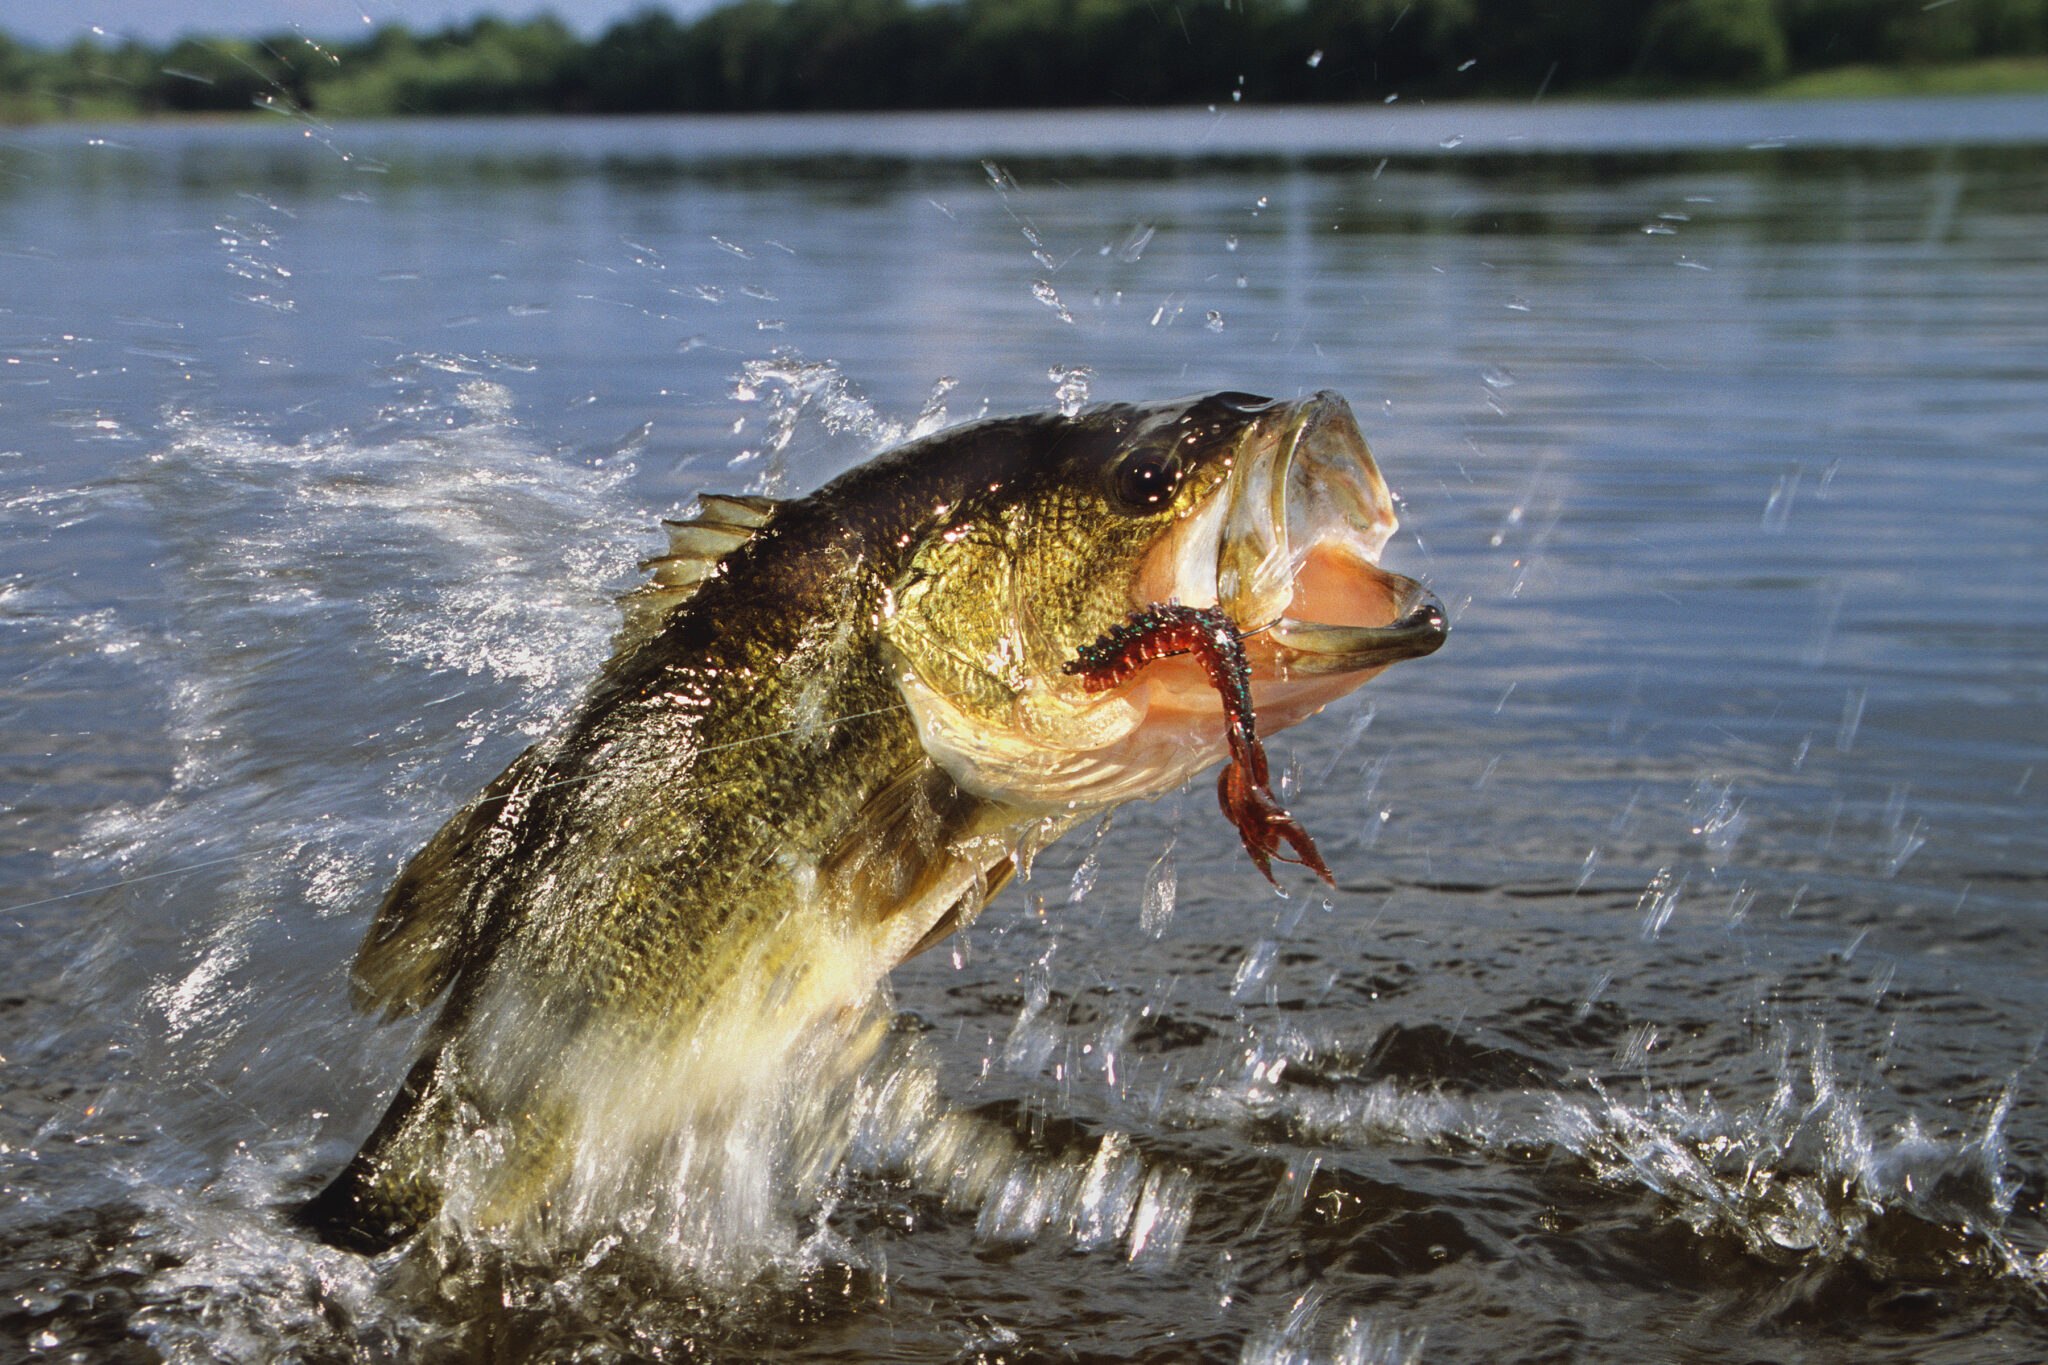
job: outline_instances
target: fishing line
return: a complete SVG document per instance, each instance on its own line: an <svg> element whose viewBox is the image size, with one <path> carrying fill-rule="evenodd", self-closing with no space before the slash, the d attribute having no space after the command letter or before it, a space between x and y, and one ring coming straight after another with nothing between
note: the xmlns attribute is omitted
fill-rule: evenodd
<svg viewBox="0 0 2048 1365"><path fill-rule="evenodd" d="M117 890L151 881L181 876L210 868L252 860L306 842L295 838L252 850L57 894L27 902L0 908L0 914L10 915L65 901ZM908 703L900 702L891 705L734 740L696 750L698 757L801 733L823 730L858 721L909 710ZM632 769L626 768L559 779L533 789L532 795L591 781ZM1270 631L1278 622L1277 618L1260 626L1236 632L1239 641ZM474 810L480 803L473 800L458 809L463 813Z"/></svg>
<svg viewBox="0 0 2048 1365"><path fill-rule="evenodd" d="M148 881L177 876L216 866L250 860L304 842L300 840L287 840L270 846L200 862L173 869L142 874L119 881L57 894L38 900L0 908L0 914L11 914L67 900L119 889Z"/></svg>
<svg viewBox="0 0 2048 1365"><path fill-rule="evenodd" d="M892 705L821 721L797 725L780 730L729 741L695 750L691 759L805 732L819 731L860 720L907 710L909 704L900 702ZM534 795L615 775L629 774L641 768L657 766L651 762L646 764L628 765L556 780L534 788L527 794ZM476 808L482 802L473 800L462 808L465 812Z"/></svg>
<svg viewBox="0 0 2048 1365"><path fill-rule="evenodd" d="M0 908L0 915L11 915L52 904L121 889L151 881L180 876L209 868L253 860L308 841L292 838L259 848L174 868L142 874L116 881L56 894L36 900ZM860 720L907 710L907 702L725 742L698 750L698 754L709 754L799 733L827 729ZM619 769L558 780L534 789L535 793L595 780ZM479 803L473 801L460 808L462 812L473 810Z"/></svg>
<svg viewBox="0 0 2048 1365"><path fill-rule="evenodd" d="M210 868L256 859L305 841L287 840L268 846L171 869L141 874L113 882L55 894L41 899L0 908L0 914L9 915L73 899L118 890L147 882L185 875ZM701 756L802 733L823 730L857 721L908 710L908 703L899 702L892 705L717 744L695 751ZM596 780L622 770L614 769L557 780L533 789L534 794ZM1240 641L1272 630L1278 620L1238 633ZM480 803L473 801L458 809L465 813L475 809Z"/></svg>

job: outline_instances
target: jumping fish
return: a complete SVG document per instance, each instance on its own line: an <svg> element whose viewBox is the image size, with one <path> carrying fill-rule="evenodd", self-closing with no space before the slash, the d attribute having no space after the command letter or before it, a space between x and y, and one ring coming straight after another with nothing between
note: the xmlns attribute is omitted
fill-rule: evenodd
<svg viewBox="0 0 2048 1365"><path fill-rule="evenodd" d="M1281 837L1325 869L1265 789L1264 757L1247 758L1250 713L1268 734L1314 714L1396 661L1432 653L1446 637L1444 614L1421 585L1377 567L1396 522L1392 500L1347 404L1332 392L1288 402L1231 393L982 421L904 445L794 501L704 495L626 606L618 648L569 724L526 751L409 860L377 911L350 976L356 1005L392 1020L444 1001L389 1110L347 1167L297 1214L323 1240L367 1253L392 1247L439 1216L486 1228L542 1226L585 1151L656 1146L814 1033L865 1008L891 968L968 923L1031 851L1087 815L1171 790L1227 755L1223 800L1262 868ZM1232 636L1251 704L1231 707L1213 647L1183 651L1132 634L1199 620Z"/></svg>

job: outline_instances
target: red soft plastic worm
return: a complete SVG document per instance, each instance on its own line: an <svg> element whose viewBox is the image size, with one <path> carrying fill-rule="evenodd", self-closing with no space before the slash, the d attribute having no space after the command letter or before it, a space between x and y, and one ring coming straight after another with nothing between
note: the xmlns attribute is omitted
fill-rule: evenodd
<svg viewBox="0 0 2048 1365"><path fill-rule="evenodd" d="M1219 607L1199 608L1170 603L1148 605L1112 628L1063 666L1066 673L1078 676L1087 692L1102 692L1121 685L1145 664L1163 658L1194 653L1223 702L1231 761L1219 775L1218 798L1224 812L1238 830L1247 853L1270 882L1274 880L1270 864L1274 856L1309 868L1334 887L1334 879L1308 835L1271 793L1267 757L1255 731L1248 663L1239 631ZM1283 839L1300 856L1292 859L1278 852Z"/></svg>

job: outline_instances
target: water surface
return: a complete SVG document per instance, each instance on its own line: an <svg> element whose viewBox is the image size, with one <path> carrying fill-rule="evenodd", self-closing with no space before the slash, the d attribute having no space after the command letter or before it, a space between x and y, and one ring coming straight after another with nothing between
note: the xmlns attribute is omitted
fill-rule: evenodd
<svg viewBox="0 0 2048 1365"><path fill-rule="evenodd" d="M0 142L0 635L10 682L1 711L0 1342L40 1358L1502 1361L1991 1360L2048 1351L2042 1212L2048 745L2048 244L2048 101L1630 106L938 118L46 128ZM1217 389L1347 394L1405 505L1392 565L1428 579L1454 612L1453 640L1270 746L1343 889L1265 888L1201 781L1056 847L961 940L896 974L897 1045L869 1078L827 1207L789 1208L736 1281L677 1275L629 1248L579 1247L546 1264L371 1263L308 1245L269 1212L334 1170L381 1109L413 1040L349 1015L344 968L384 882L439 821L571 706L607 651L615 595L697 489L810 489L942 405L951 419L1051 405L1062 382L1110 399Z"/></svg>

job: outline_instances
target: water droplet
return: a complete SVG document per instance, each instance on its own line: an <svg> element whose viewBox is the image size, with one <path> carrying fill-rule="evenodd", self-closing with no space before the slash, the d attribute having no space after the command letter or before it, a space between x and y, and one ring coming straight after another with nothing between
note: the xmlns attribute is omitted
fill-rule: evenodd
<svg viewBox="0 0 2048 1365"><path fill-rule="evenodd" d="M1208 310L1205 316L1205 327L1212 332L1221 332L1224 328L1224 322L1221 312L1214 310Z"/></svg>
<svg viewBox="0 0 2048 1365"><path fill-rule="evenodd" d="M1687 800L1687 807L1693 818L1691 832L1703 841L1712 860L1717 863L1726 858L1747 824L1741 810L1742 803L1732 797L1732 785L1711 779L1704 779L1696 783Z"/></svg>
<svg viewBox="0 0 2048 1365"><path fill-rule="evenodd" d="M1310 54L1306 61L1306 65L1311 68L1315 68L1319 67L1323 59L1324 54L1321 49L1317 49Z"/></svg>
<svg viewBox="0 0 2048 1365"><path fill-rule="evenodd" d="M1851 751L1865 710L1868 692L1867 688L1855 688L1849 690L1845 695L1842 717L1839 725L1835 746L1838 752L1847 753Z"/></svg>
<svg viewBox="0 0 2048 1365"><path fill-rule="evenodd" d="M1661 1039L1661 1030L1653 1024L1642 1024L1631 1030L1615 1053L1615 1065L1620 1068L1631 1069L1642 1067L1647 1063L1651 1052Z"/></svg>
<svg viewBox="0 0 2048 1365"><path fill-rule="evenodd" d="M1092 890L1099 874L1099 852L1092 849L1077 867L1070 881L1068 900L1069 905L1081 903Z"/></svg>
<svg viewBox="0 0 2048 1365"><path fill-rule="evenodd" d="M1574 888L1575 893L1583 889L1591 879L1598 864L1599 850L1597 846L1589 850L1582 864L1581 869Z"/></svg>
<svg viewBox="0 0 2048 1365"><path fill-rule="evenodd" d="M1169 839L1165 848L1148 872L1141 901L1141 929L1151 937L1160 937L1173 914L1177 897L1177 872L1173 856L1175 840Z"/></svg>
<svg viewBox="0 0 2048 1365"><path fill-rule="evenodd" d="M1185 1169L1156 1169L1148 1173L1131 1225L1129 1248L1129 1261L1146 1268L1164 1268L1177 1259L1192 1211L1194 1185L1192 1177Z"/></svg>
<svg viewBox="0 0 2048 1365"><path fill-rule="evenodd" d="M1136 263L1141 257L1143 252L1156 234L1156 226L1149 224L1132 227L1116 251L1116 259L1125 263Z"/></svg>
<svg viewBox="0 0 2048 1365"><path fill-rule="evenodd" d="M1796 470L1792 475L1778 477L1767 500L1761 519L1761 526L1766 532L1781 533L1786 529L1794 500L1798 492L1802 474Z"/></svg>
<svg viewBox="0 0 2048 1365"><path fill-rule="evenodd" d="M1641 934L1644 939L1654 939L1660 936L1675 911L1686 878L1680 876L1675 878L1671 869L1667 867L1659 870L1639 899L1637 909L1643 913Z"/></svg>
<svg viewBox="0 0 2048 1365"><path fill-rule="evenodd" d="M1574 1023L1582 1023L1590 1016L1594 1007L1612 983L1613 975L1611 971L1602 971L1574 1011L1573 1019Z"/></svg>
<svg viewBox="0 0 2048 1365"><path fill-rule="evenodd" d="M1277 961L1280 945L1272 938L1262 938L1256 942L1241 961L1233 979L1232 999L1238 1001L1247 999L1264 985Z"/></svg>
<svg viewBox="0 0 2048 1365"><path fill-rule="evenodd" d="M1048 370L1048 377L1055 383L1055 395L1061 414L1067 417L1074 417L1088 401L1092 368L1084 365L1069 366L1055 365Z"/></svg>
<svg viewBox="0 0 2048 1365"><path fill-rule="evenodd" d="M1039 280L1032 285L1032 295L1048 307L1052 309L1063 323L1073 324L1074 318L1061 300L1055 288L1049 280Z"/></svg>

